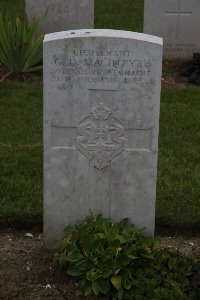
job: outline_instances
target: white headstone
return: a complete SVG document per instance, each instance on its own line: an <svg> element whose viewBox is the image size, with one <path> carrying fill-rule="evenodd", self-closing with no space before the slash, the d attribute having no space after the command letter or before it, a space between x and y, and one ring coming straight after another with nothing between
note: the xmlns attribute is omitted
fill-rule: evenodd
<svg viewBox="0 0 200 300"><path fill-rule="evenodd" d="M47 247L54 246L58 238L62 236L63 229L66 224L79 222L88 215L90 209L95 214L102 213L116 222L127 216L139 228L146 227L146 234L154 235L157 160L161 72L162 52L162 39L152 36L130 32L110 30L78 30L46 35L44 41L44 188L44 234Z"/></svg>
<svg viewBox="0 0 200 300"><path fill-rule="evenodd" d="M43 33L48 33L55 32L85 28L94 28L94 0L25 0L26 10L29 21L30 23L34 16L38 17L42 17L40 24L40 31ZM47 15L44 17L45 13Z"/></svg>
<svg viewBox="0 0 200 300"><path fill-rule="evenodd" d="M144 25L144 33L151 34L163 37L164 45L164 57L171 59L190 59L193 53L197 53L200 52L200 35L199 31L200 25L200 0L145 0Z"/></svg>

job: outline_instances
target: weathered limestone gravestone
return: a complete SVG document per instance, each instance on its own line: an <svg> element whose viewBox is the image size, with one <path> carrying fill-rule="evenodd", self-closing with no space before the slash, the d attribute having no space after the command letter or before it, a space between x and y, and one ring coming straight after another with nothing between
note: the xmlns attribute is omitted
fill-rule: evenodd
<svg viewBox="0 0 200 300"><path fill-rule="evenodd" d="M108 30L78 30L46 35L44 41L44 187L44 233L46 244L51 248L61 236L65 224L78 222L88 215L89 210L96 214L100 212L116 221L128 216L137 227L146 227L146 233L154 235L154 227L156 191L156 177L159 119L160 88L162 53L162 38L131 32Z"/></svg>
<svg viewBox="0 0 200 300"><path fill-rule="evenodd" d="M145 0L144 25L144 33L152 34L163 37L164 45L164 58L181 59L188 59L192 58L192 54L200 52L200 36L199 32L200 24L200 1L198 0Z"/></svg>
<svg viewBox="0 0 200 300"><path fill-rule="evenodd" d="M41 19L41 27L40 29L42 33L46 33L57 32L66 30L86 28L94 28L94 0L26 0L26 11L28 16L29 22L35 16L39 17L44 16L47 11L46 17Z"/></svg>

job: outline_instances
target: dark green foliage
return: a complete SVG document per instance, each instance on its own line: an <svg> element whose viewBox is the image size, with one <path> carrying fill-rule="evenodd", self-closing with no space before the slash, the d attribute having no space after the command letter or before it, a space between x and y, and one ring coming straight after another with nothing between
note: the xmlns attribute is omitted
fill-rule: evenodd
<svg viewBox="0 0 200 300"><path fill-rule="evenodd" d="M107 0L95 0L95 28L104 28L126 30L132 31L143 32L143 20L144 0L122 0Z"/></svg>
<svg viewBox="0 0 200 300"><path fill-rule="evenodd" d="M0 62L11 72L15 73L24 72L28 72L37 71L42 69L41 63L42 57L42 51L43 35L37 36L37 32L39 23L39 19L33 19L31 25L28 24L27 17L25 12L23 8L23 2L19 1L19 6L20 16L15 17L15 14L12 9L8 15L8 13L4 15L2 13L0 16Z"/></svg>
<svg viewBox="0 0 200 300"><path fill-rule="evenodd" d="M42 211L42 125L42 84L22 84L11 82L0 83L0 171L0 220L3 221L21 220L22 221L28 217L32 218L39 215L41 219Z"/></svg>
<svg viewBox="0 0 200 300"><path fill-rule="evenodd" d="M65 229L66 237L60 243L60 250L55 256L59 264L65 269L67 274L80 279L80 285L84 290L86 296L93 292L95 295L104 294L108 294L112 295L113 299L142 300L180 300L189 299L192 291L189 280L192 274L192 261L188 258L182 257L176 252L172 251L164 252L160 251L157 243L152 237L146 237L138 230L131 225L127 219L122 220L119 224L113 224L109 219L105 218L101 215L95 216L91 215L78 225L68 225Z"/></svg>
<svg viewBox="0 0 200 300"><path fill-rule="evenodd" d="M160 131L159 138L159 154L157 192L157 206L156 215L160 222L175 225L193 224L191 223L199 222L200 218L200 130L200 88L190 87L186 88L175 88L163 89L161 97Z"/></svg>
<svg viewBox="0 0 200 300"><path fill-rule="evenodd" d="M18 16L23 16L25 11L25 0L0 0L0 11L2 15L3 15L5 19L14 19Z"/></svg>

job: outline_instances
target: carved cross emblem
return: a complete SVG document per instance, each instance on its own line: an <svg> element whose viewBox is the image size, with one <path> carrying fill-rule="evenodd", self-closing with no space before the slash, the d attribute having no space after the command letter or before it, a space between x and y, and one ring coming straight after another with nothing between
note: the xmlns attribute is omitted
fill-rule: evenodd
<svg viewBox="0 0 200 300"><path fill-rule="evenodd" d="M91 161L93 166L99 169L105 168L110 165L111 161L117 156L124 150L124 142L123 138L124 132L124 128L120 122L120 121L115 118L111 110L102 104L100 104L92 108L89 116L85 118L80 121L77 128L76 147L79 151Z"/></svg>

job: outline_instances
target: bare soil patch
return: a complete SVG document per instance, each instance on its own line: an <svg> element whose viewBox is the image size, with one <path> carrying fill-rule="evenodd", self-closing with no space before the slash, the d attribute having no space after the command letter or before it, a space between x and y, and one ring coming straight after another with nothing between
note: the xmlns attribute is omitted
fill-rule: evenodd
<svg viewBox="0 0 200 300"><path fill-rule="evenodd" d="M189 82L187 77L186 77L182 75L184 72L192 62L187 62L179 60L173 61L165 61L163 62L162 71L162 86L167 87L177 87L181 88L186 87L199 86L199 84L194 84Z"/></svg>
<svg viewBox="0 0 200 300"><path fill-rule="evenodd" d="M0 246L0 299L5 300L11 299L36 300L54 299L59 300L67 299L68 300L83 299L84 297L81 292L76 281L72 280L63 273L53 262L54 252L44 249L43 246L42 235L38 232L34 232L32 238L26 236L26 232L24 231L3 230L0 234L1 245ZM84 299L94 300L97 297L88 297ZM103 300L103 298L99 298L98 299Z"/></svg>
<svg viewBox="0 0 200 300"><path fill-rule="evenodd" d="M0 67L0 83L7 80L12 80L16 81L21 82L35 83L42 82L42 76L43 78L42 72L23 73L14 73L10 72L6 69L2 67Z"/></svg>
<svg viewBox="0 0 200 300"><path fill-rule="evenodd" d="M57 265L53 263L53 258L54 252L44 249L43 246L42 234L38 231L32 232L33 237L26 237L27 231L16 231L9 229L3 229L0 233L0 238L1 242L0 249L0 299L5 300L16 300L20 299L41 300L49 299L64 300L77 300L82 299L95 300L97 298L92 296L85 298L78 286L77 282L71 279L64 274ZM157 236L157 238L160 242L162 247L166 248L170 248L174 247L180 251L183 255L188 255L200 253L200 238L187 238L183 236ZM98 298L100 300L109 300L108 296L103 298Z"/></svg>
<svg viewBox="0 0 200 300"><path fill-rule="evenodd" d="M181 71L183 68L185 64L185 62L181 61L165 61L163 62L162 79L162 86L175 87L183 87L194 86L194 84L189 83L186 77L181 75Z"/></svg>

